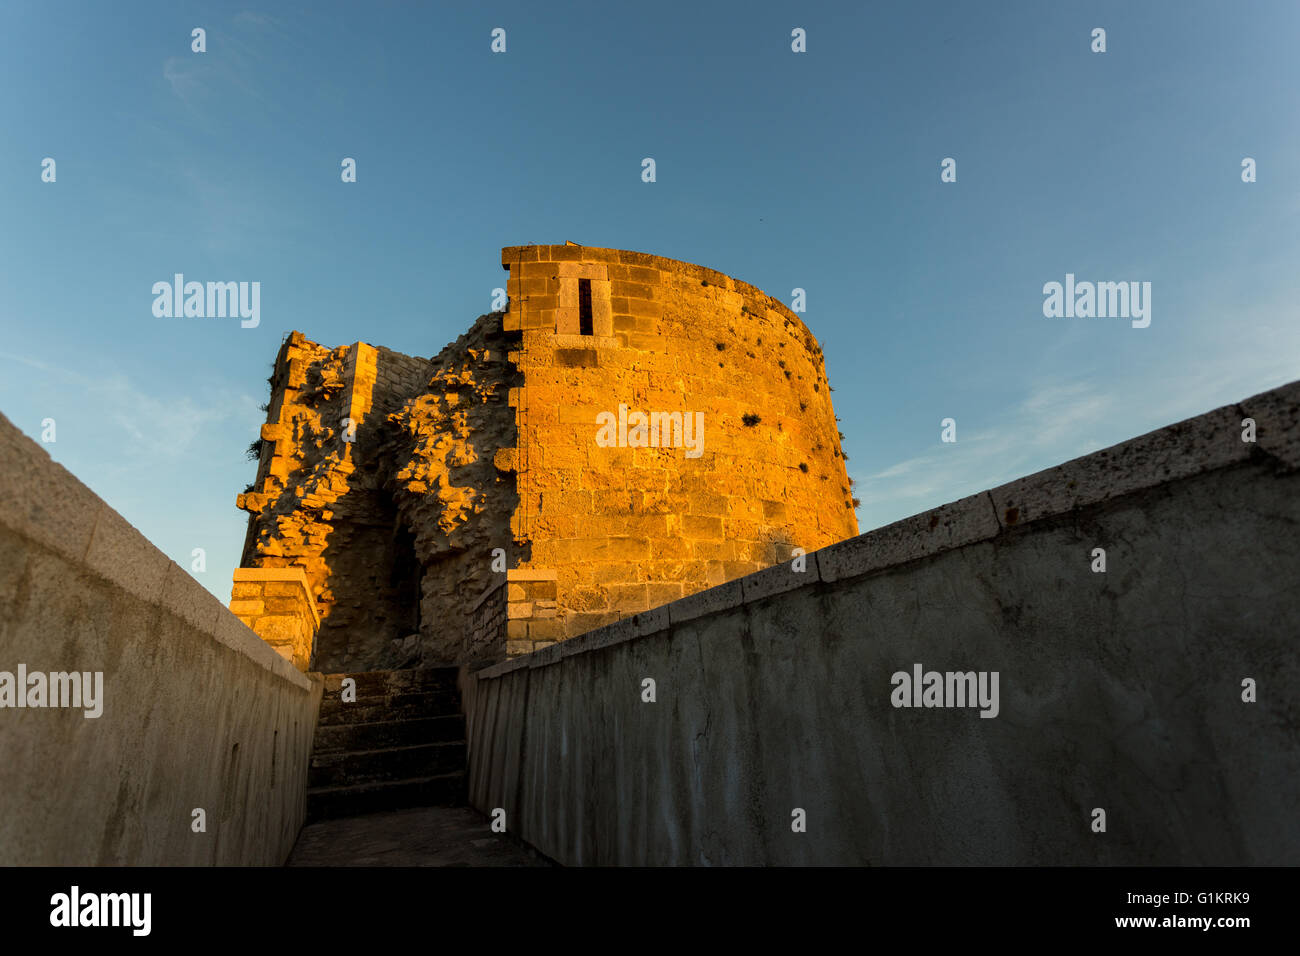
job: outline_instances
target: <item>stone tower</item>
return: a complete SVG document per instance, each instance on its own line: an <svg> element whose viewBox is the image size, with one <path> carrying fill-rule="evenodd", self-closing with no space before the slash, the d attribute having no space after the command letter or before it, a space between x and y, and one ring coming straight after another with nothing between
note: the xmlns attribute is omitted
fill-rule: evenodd
<svg viewBox="0 0 1300 956"><path fill-rule="evenodd" d="M256 480L237 502L251 517L241 565L248 569L301 569L319 622L315 667L324 670L360 670L421 664L478 662L526 652L777 563L858 533L821 349L795 313L752 286L699 266L634 252L565 245L506 247L508 310L481 316L466 333L430 361L358 342L330 350L293 332L277 355ZM260 603L243 603L245 621L266 631ZM237 574L236 598L260 597L258 585Z"/></svg>

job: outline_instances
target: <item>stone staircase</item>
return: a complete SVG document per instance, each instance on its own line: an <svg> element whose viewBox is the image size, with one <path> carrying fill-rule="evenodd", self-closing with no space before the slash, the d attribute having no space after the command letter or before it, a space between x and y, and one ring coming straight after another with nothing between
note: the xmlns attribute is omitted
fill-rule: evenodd
<svg viewBox="0 0 1300 956"><path fill-rule="evenodd" d="M325 675L325 686L309 766L307 822L411 807L459 805L465 801L466 741L455 667ZM356 702L341 702L343 678L356 680Z"/></svg>

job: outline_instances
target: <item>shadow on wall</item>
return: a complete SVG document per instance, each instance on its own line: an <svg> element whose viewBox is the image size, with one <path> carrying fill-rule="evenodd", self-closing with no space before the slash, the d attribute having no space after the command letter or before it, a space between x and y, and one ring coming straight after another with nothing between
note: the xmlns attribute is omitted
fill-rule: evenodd
<svg viewBox="0 0 1300 956"><path fill-rule="evenodd" d="M514 414L506 399L514 375L506 354L500 314L488 314L433 360L419 359L360 343L329 350L293 332L277 361L254 493L241 494L238 505L252 514L243 567L301 567L307 575L321 619L313 666L328 673L436 665L463 659L470 634L470 606L491 582L492 549L503 548L511 565L521 559L512 539L510 517L518 503L513 470L498 466L499 452L515 442Z"/></svg>
<svg viewBox="0 0 1300 956"><path fill-rule="evenodd" d="M388 669L410 665L419 659L420 587L422 568L415 551L415 535L402 523L395 505L384 493L357 487L343 494L331 507L347 517L334 520L321 555L327 569L327 586L331 600L321 622L314 668L328 674L359 669Z"/></svg>

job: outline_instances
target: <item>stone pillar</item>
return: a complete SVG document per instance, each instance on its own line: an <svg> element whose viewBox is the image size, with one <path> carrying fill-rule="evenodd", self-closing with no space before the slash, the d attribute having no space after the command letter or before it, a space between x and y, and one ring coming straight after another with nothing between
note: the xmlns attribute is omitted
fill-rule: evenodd
<svg viewBox="0 0 1300 956"><path fill-rule="evenodd" d="M304 569L296 568L236 568L234 574L230 611L300 670L306 672L310 666L320 619Z"/></svg>
<svg viewBox="0 0 1300 956"><path fill-rule="evenodd" d="M527 653L549 646L565 637L563 626L557 610L557 574L555 570L516 569L507 571L507 599L506 604L507 654L511 656Z"/></svg>

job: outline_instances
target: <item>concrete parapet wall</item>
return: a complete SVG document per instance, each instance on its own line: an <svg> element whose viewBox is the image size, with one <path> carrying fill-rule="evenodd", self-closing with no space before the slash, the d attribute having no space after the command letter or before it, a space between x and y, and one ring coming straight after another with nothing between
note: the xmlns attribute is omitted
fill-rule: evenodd
<svg viewBox="0 0 1300 956"><path fill-rule="evenodd" d="M88 717L82 707L0 707L0 865L277 865L286 859L304 819L307 764L321 693L320 682L301 673L108 506L0 415L0 672L101 674L100 716ZM195 832L196 810L202 810L206 832Z"/></svg>
<svg viewBox="0 0 1300 956"><path fill-rule="evenodd" d="M1295 865L1300 863L1300 741L1293 688L1300 683L1300 598L1300 383L1295 383L819 550L799 574L787 562L472 674L466 683L472 804L485 812L503 808L510 831L565 864L854 864ZM998 712L986 720L975 707L896 707L894 676L918 665L926 671L999 674ZM1105 571L1095 571L1098 547L1105 550ZM1242 440L1251 419L1257 441ZM791 828L801 811L807 831Z"/></svg>

